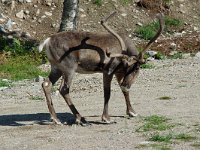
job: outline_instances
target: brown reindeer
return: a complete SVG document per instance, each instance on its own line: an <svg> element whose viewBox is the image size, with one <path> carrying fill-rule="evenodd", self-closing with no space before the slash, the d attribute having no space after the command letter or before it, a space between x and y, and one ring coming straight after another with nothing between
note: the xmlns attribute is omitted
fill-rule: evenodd
<svg viewBox="0 0 200 150"><path fill-rule="evenodd" d="M72 102L69 94L71 82L75 72L86 74L95 73L103 73L104 102L104 107L102 117L102 121L110 124L110 119L108 113L108 103L110 98L111 88L111 82L113 78L113 75L115 75L123 93L125 98L127 110L126 109L126 114L132 117L137 116L135 112L130 103L129 90L137 75L141 64L146 63L143 57L145 52L160 35L163 29L163 15L158 13L157 18L159 19L160 27L156 35L149 42L144 49L139 53L136 49L130 38L129 38L123 34L119 34L115 32L107 25L106 21L116 13L113 13L105 19L100 22L109 33L95 33L87 32L71 31L58 33L53 35L40 44L39 49L40 53L45 47L47 57L51 65L51 71L48 77L42 84L43 89L45 94L49 111L51 115L52 120L57 124L62 124L57 117L54 109L51 97L51 89L53 84L63 75L63 83L59 90L72 112L76 118L76 122L84 125L88 123L79 113Z"/></svg>

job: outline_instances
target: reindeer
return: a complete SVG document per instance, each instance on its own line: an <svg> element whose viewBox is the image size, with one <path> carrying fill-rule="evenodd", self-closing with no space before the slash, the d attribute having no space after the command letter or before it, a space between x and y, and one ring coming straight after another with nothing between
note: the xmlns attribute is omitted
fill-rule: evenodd
<svg viewBox="0 0 200 150"><path fill-rule="evenodd" d="M104 102L104 105L102 117L102 121L106 123L111 123L110 118L108 112L108 105L110 97L111 91L111 82L114 75L115 75L125 99L126 105L126 114L132 117L138 116L134 110L131 105L130 101L129 90L131 86L139 72L140 65L145 63L144 54L149 48L152 44L160 35L163 30L164 23L162 14L158 14L157 17L159 19L160 27L156 34L149 42L141 52L138 52L130 38L129 38L123 34L119 34L114 31L108 26L107 21L110 18L116 13L114 12L106 18L101 21L102 26L110 33L97 33L74 31L68 31L57 33L48 38L42 42L39 46L39 53L45 48L47 57L51 65L51 71L49 75L42 84L43 89L45 94L48 107L51 117L52 121L56 124L62 124L56 115L53 105L51 95L51 88L62 75L63 77L63 84L61 84L59 91L62 96L65 100L76 119L76 123L83 125L87 125L89 123L80 114L72 102L69 93L72 80L76 72L84 74L97 73L103 73Z"/></svg>

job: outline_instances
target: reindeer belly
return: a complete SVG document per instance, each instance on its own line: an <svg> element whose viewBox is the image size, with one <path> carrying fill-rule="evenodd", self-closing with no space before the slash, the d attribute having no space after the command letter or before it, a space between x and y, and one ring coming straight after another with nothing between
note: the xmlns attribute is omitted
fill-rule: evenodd
<svg viewBox="0 0 200 150"><path fill-rule="evenodd" d="M101 70L101 66L103 59L101 62L99 54L95 51L91 50L81 50L79 54L78 64L78 68L77 68L76 72L84 74L90 74L98 72L102 71Z"/></svg>

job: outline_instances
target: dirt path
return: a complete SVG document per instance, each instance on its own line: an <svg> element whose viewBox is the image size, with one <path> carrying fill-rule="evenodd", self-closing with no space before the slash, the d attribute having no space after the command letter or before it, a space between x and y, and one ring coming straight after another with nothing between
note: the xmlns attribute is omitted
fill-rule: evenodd
<svg viewBox="0 0 200 150"><path fill-rule="evenodd" d="M101 123L100 117L103 109L103 98L101 74L87 75L78 75L74 80L71 96L76 106L80 112L87 120L92 122L91 126L85 127L74 125L55 126L48 123L49 116L46 104L44 97L41 87L41 83L30 81L22 81L15 83L13 87L0 91L0 108L1 112L0 117L0 149L5 150L12 150L10 149L20 150L24 149L29 150L45 150L84 149L90 150L99 149L105 149L109 150L114 149L160 149L150 145L154 142L147 142L149 137L152 132L137 132L137 129L144 123L142 118L148 116L155 115L169 117L171 122L177 125L171 129L164 132L191 134L197 138L191 141L174 141L166 146L176 150L186 150L199 149L200 139L200 66L200 59L184 59L180 60L166 60L157 62L153 62L155 68L151 69L142 69L138 77L136 82L131 89L131 101L139 116L135 118L128 119L125 115L125 101L115 80L112 84L112 94L109 109L112 120L116 121L116 124L106 125ZM59 116L63 122L71 122L73 117L61 96L55 92L53 94L54 104ZM171 100L158 100L162 97L167 97ZM145 142L149 143L145 146L140 145ZM196 147L191 145L196 143Z"/></svg>

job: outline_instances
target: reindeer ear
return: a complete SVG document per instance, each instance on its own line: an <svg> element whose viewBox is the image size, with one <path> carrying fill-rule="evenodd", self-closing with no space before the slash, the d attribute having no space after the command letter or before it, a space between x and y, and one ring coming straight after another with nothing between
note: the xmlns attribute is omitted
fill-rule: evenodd
<svg viewBox="0 0 200 150"><path fill-rule="evenodd" d="M108 75L109 75L113 74L115 70L116 70L120 63L120 61L119 61L115 58L114 57L108 67Z"/></svg>

